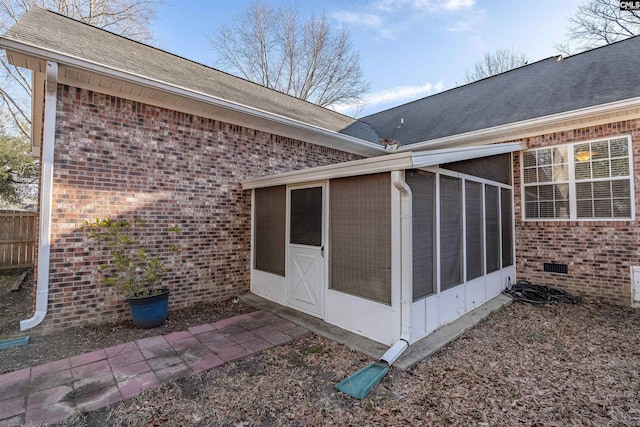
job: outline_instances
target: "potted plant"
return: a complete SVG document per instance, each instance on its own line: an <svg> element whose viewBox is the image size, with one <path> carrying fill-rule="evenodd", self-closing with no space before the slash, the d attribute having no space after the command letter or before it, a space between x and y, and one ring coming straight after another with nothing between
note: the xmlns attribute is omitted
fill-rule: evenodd
<svg viewBox="0 0 640 427"><path fill-rule="evenodd" d="M164 261L158 255L150 254L148 236L145 232L145 223L137 216L133 223L123 219L117 220L96 218L93 222L85 221L83 228L89 230L89 237L103 245L110 252L110 262L100 265L103 283L110 285L118 286L123 290L129 306L133 322L138 328L151 328L162 325L167 317L168 309L169 289L161 285L161 280L168 271ZM177 234L181 230L176 226L171 226L166 230L171 234ZM179 249L176 245L172 245L167 248L171 253L176 253Z"/></svg>

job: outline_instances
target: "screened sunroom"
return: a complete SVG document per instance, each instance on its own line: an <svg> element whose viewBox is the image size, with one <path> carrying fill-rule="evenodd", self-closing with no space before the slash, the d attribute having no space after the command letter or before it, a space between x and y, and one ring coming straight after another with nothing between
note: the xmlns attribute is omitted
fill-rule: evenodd
<svg viewBox="0 0 640 427"><path fill-rule="evenodd" d="M526 148L520 142L491 145L393 154L243 181L243 188L252 191L252 237L251 292L389 346L400 339L413 343L498 295L509 282L515 280L512 162L511 153Z"/></svg>

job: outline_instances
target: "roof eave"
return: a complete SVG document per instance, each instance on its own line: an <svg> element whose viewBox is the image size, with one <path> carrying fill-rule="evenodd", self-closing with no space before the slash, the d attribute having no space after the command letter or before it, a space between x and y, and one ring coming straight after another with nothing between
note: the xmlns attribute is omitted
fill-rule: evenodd
<svg viewBox="0 0 640 427"><path fill-rule="evenodd" d="M436 150L397 153L373 158L358 160L320 167L245 180L241 182L243 190L293 184L305 183L346 177L389 172L395 170L403 170L415 168L422 168L457 161L508 153L527 149L525 142L513 142L509 143L470 147L459 147Z"/></svg>
<svg viewBox="0 0 640 427"><path fill-rule="evenodd" d="M26 68L39 72L44 71L46 61L53 61L59 63L60 82L65 84L65 66L79 69L102 76L107 76L136 85L157 90L191 100L196 103L205 103L233 113L239 123L231 123L247 126L247 123L255 124L254 129L289 137L364 156L376 156L389 152L378 144L353 137L262 110L209 95L126 71L106 66L62 53L41 48L32 44L0 37L0 48L5 49L13 65L24 66L30 60L40 60ZM161 100L145 99L146 102L164 107ZM224 121L229 121L228 115L223 118L211 117ZM77 81L76 85L82 87L82 82ZM124 92L117 96L127 97ZM105 86L103 92L109 92Z"/></svg>
<svg viewBox="0 0 640 427"><path fill-rule="evenodd" d="M411 168L413 163L411 152L406 152L346 162L296 171L261 177L240 181L244 190L250 189L300 183L311 182L344 177L379 173L394 170Z"/></svg>
<svg viewBox="0 0 640 427"><path fill-rule="evenodd" d="M542 117L479 130L444 137L415 143L399 147L397 151L401 152L444 148L449 147L483 145L518 140L541 135L608 123L640 118L640 97L629 99Z"/></svg>

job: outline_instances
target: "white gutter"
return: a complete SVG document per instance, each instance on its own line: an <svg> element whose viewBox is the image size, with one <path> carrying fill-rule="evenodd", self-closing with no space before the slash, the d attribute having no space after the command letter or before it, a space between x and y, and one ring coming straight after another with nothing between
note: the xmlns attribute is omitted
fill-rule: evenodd
<svg viewBox="0 0 640 427"><path fill-rule="evenodd" d="M543 127L548 127L554 125L560 125L564 122L580 120L584 121L588 119L593 121L595 116L601 116L607 114L616 114L616 117L606 117L605 123L612 120L620 121L628 119L620 110L627 109L637 109L627 114L636 117L640 116L640 97L628 99L580 109L507 124L425 141L399 147L396 151L400 152L466 145L485 145L510 140L521 139L542 134L546 132L557 132L563 129L539 129ZM566 125L574 129L577 123L570 123ZM585 126L584 123L577 126Z"/></svg>
<svg viewBox="0 0 640 427"><path fill-rule="evenodd" d="M401 198L401 208L400 212L401 220L401 295L400 299L401 313L401 332L400 339L382 356L381 360L391 365L408 347L411 337L411 314L413 267L412 244L412 193L410 188L406 183L404 177L404 170L393 170L391 173L391 181L393 186L400 192Z"/></svg>
<svg viewBox="0 0 640 427"><path fill-rule="evenodd" d="M244 190L281 185L293 184L362 175L426 167L446 163L471 159L480 157L503 154L526 149L526 142L512 142L483 146L461 147L415 152L403 152L368 158L272 175L242 180L241 183Z"/></svg>
<svg viewBox="0 0 640 427"><path fill-rule="evenodd" d="M113 77L137 84L160 90L229 110L292 127L305 131L330 137L354 145L359 151L355 154L374 155L387 153L390 151L375 143L374 143L309 124L273 113L229 101L215 96L192 90L124 70L112 67L108 67L98 63L59 52L42 49L32 44L1 38L0 46L7 50L19 52L72 66Z"/></svg>
<svg viewBox="0 0 640 427"><path fill-rule="evenodd" d="M49 275L51 231L52 197L56 114L57 92L58 66L56 62L47 61L46 68L46 81L43 130L43 143L41 165L41 180L38 251L37 280L35 314L29 319L20 321L20 331L26 331L40 324L47 314L49 282Z"/></svg>
<svg viewBox="0 0 640 427"><path fill-rule="evenodd" d="M271 186L323 180L360 175L372 174L394 170L409 169L413 167L413 155L410 153L397 153L322 166L249 179L241 181L242 187L245 190Z"/></svg>

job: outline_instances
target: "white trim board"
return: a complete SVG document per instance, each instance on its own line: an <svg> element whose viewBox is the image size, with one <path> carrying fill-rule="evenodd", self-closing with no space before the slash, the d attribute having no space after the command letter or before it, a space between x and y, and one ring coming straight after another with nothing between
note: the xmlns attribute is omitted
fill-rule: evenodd
<svg viewBox="0 0 640 427"><path fill-rule="evenodd" d="M527 148L525 143L521 142L506 143L468 147L460 147L445 149L398 153L313 168L245 180L241 182L244 190L313 181L379 173L416 168L421 168L446 163L520 151Z"/></svg>

